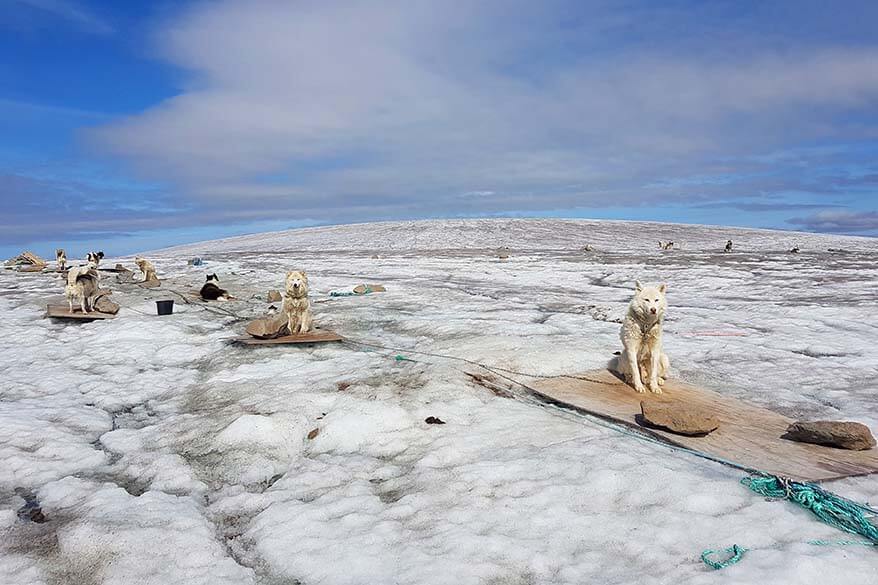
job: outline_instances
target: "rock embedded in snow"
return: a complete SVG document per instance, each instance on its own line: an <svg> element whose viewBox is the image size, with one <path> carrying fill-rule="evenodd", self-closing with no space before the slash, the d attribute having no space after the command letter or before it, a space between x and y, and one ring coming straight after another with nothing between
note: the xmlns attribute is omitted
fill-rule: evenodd
<svg viewBox="0 0 878 585"><path fill-rule="evenodd" d="M814 421L810 422L800 421L790 425L783 438L796 441L852 450L866 450L876 446L876 441L868 427L860 423L847 421Z"/></svg>
<svg viewBox="0 0 878 585"><path fill-rule="evenodd" d="M679 402L667 402L641 401L640 405L643 418L649 425L670 431L678 434L690 436L700 436L708 434L719 427L719 421L714 415L702 409Z"/></svg>
<svg viewBox="0 0 878 585"><path fill-rule="evenodd" d="M113 314L117 314L120 309L120 305L109 299L106 295L102 295L95 300L94 309L102 313Z"/></svg>
<svg viewBox="0 0 878 585"><path fill-rule="evenodd" d="M269 290L267 296L267 302L280 302L282 299L280 292L276 290Z"/></svg>
<svg viewBox="0 0 878 585"><path fill-rule="evenodd" d="M268 339L275 338L286 332L287 321L285 317L281 316L279 317L258 319L251 322L245 328L246 332L253 337L261 339Z"/></svg>
<svg viewBox="0 0 878 585"><path fill-rule="evenodd" d="M431 416L430 416L425 419L425 423L433 425L440 425L447 424L442 420L437 417Z"/></svg>

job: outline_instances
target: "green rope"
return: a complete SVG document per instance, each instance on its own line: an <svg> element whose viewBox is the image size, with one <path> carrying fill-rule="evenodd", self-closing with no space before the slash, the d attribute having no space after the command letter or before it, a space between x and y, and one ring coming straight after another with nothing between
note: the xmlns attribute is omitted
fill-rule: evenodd
<svg viewBox="0 0 878 585"><path fill-rule="evenodd" d="M794 481L773 476L747 477L740 481L754 492L770 498L790 500L809 510L822 521L842 531L863 536L878 546L878 528L869 521L865 514L872 512L870 508L843 498L825 490L814 484Z"/></svg>
<svg viewBox="0 0 878 585"><path fill-rule="evenodd" d="M816 539L807 541L807 544L818 546L851 546L855 545L868 546L876 546L876 543L869 541L844 540L834 541L822 540Z"/></svg>
<svg viewBox="0 0 878 585"><path fill-rule="evenodd" d="M878 546L878 528L868 520L867 514L875 512L871 508L848 500L812 484L769 475L744 477L740 482L755 492L768 498L789 500L810 511L825 523L846 532L867 537L869 541L845 540L836 541L820 540L809 540L808 544L819 546L846 546L853 545ZM702 552L701 558L704 563L716 570L723 569L740 561L747 549L735 545L722 551L732 556L723 561L714 561L711 557L721 551L709 550Z"/></svg>
<svg viewBox="0 0 878 585"><path fill-rule="evenodd" d="M713 550L706 550L701 555L701 560L706 564L716 570L723 569L740 561L747 549L738 546L737 544L733 544L732 546L721 551ZM720 552L722 552L732 556L722 561L714 561L711 557Z"/></svg>

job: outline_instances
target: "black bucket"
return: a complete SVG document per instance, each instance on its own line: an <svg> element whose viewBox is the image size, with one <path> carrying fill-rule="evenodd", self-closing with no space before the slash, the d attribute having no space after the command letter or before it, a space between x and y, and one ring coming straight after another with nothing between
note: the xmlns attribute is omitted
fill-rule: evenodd
<svg viewBox="0 0 878 585"><path fill-rule="evenodd" d="M156 301L157 311L157 315L169 315L173 313L174 300L173 299L169 300L162 300Z"/></svg>

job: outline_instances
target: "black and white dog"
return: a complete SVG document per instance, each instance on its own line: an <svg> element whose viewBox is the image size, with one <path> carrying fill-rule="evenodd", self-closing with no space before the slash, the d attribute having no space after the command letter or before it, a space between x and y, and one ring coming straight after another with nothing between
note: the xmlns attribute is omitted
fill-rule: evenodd
<svg viewBox="0 0 878 585"><path fill-rule="evenodd" d="M88 252L87 257L87 261L94 264L96 269L99 266L100 262L104 257L103 251L91 251L93 252Z"/></svg>
<svg viewBox="0 0 878 585"><path fill-rule="evenodd" d="M218 278L216 274L210 274L206 276L206 282L202 287L200 291L200 295L203 300L220 300L224 301L229 300L230 297L227 290L218 287Z"/></svg>

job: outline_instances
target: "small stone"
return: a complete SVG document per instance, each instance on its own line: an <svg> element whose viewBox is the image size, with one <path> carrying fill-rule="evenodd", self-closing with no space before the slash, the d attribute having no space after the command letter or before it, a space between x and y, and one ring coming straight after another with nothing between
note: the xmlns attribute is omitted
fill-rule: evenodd
<svg viewBox="0 0 878 585"><path fill-rule="evenodd" d="M436 424L441 425L446 424L446 423L437 417L431 416L430 416L425 419L426 424Z"/></svg>
<svg viewBox="0 0 878 585"><path fill-rule="evenodd" d="M270 339L279 337L288 333L287 324L287 319L283 316L277 316L262 319L258 319L249 323L245 329L248 334L256 338L263 339Z"/></svg>
<svg viewBox="0 0 878 585"><path fill-rule="evenodd" d="M93 309L99 312L109 314L117 314L120 309L120 305L111 300L107 296L103 295L95 300Z"/></svg>
<svg viewBox="0 0 878 585"><path fill-rule="evenodd" d="M307 436L308 440L312 440L316 438L319 434L320 433L320 429L319 428L315 428L309 432Z"/></svg>
<svg viewBox="0 0 878 585"><path fill-rule="evenodd" d="M868 427L860 423L845 421L798 421L789 426L786 433L782 438L795 441L815 444L850 450L866 450L876 446L876 441Z"/></svg>
<svg viewBox="0 0 878 585"><path fill-rule="evenodd" d="M719 427L718 419L712 414L701 409L679 402L663 402L641 401L640 405L643 419L648 426L652 426L675 433L688 436L705 436Z"/></svg>
<svg viewBox="0 0 878 585"><path fill-rule="evenodd" d="M282 299L281 293L276 290L270 290L267 295L267 302L280 302Z"/></svg>
<svg viewBox="0 0 878 585"><path fill-rule="evenodd" d="M349 382L345 381L341 381L337 383L337 390L342 392L347 390L352 384Z"/></svg>

